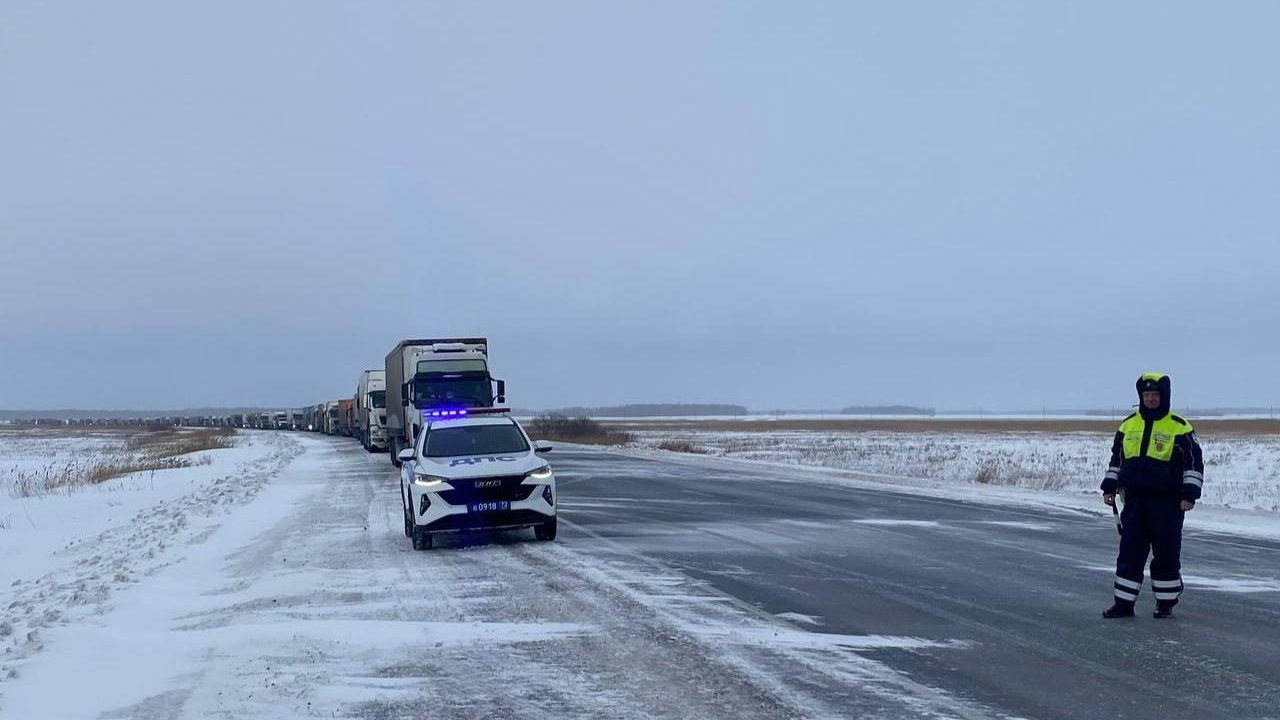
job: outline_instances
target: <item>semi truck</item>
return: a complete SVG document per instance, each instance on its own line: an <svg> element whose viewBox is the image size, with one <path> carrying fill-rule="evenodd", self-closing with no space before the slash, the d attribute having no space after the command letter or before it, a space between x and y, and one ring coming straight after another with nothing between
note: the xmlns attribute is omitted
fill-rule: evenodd
<svg viewBox="0 0 1280 720"><path fill-rule="evenodd" d="M360 376L356 392L353 399L358 435L365 450L369 452L384 452L388 447L386 424L387 413L386 406L385 374L384 370L366 370Z"/></svg>
<svg viewBox="0 0 1280 720"><path fill-rule="evenodd" d="M323 412L317 417L318 424L315 430L330 435L336 435L341 434L341 429L339 405L339 401L330 401L316 407L323 408Z"/></svg>
<svg viewBox="0 0 1280 720"><path fill-rule="evenodd" d="M488 363L488 341L484 338L403 339L385 358L386 426L391 461L398 468L401 464L399 456L401 450L414 447L424 410L464 411L468 408L493 407L496 402L505 402L505 382L492 379Z"/></svg>

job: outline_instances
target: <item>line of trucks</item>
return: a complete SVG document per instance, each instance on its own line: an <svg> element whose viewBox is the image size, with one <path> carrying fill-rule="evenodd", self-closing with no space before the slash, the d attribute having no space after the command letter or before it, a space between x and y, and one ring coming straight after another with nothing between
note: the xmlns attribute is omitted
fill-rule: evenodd
<svg viewBox="0 0 1280 720"><path fill-rule="evenodd" d="M401 340L386 356L383 369L366 369L360 374L353 397L319 403L305 408L201 419L203 424L251 429L306 431L357 438L368 452L388 452L394 465L400 467L399 453L412 446L422 425L423 411L435 408L486 408L505 402L505 382L492 378L488 361L488 342L485 337L431 338Z"/></svg>
<svg viewBox="0 0 1280 720"><path fill-rule="evenodd" d="M536 540L553 541L557 536L557 493L555 475L543 456L553 449L548 442L531 438L505 407L505 382L491 377L487 338L413 338L397 343L386 356L382 368L362 371L353 398L319 403L306 409L224 418L235 427L301 430L357 437L368 452L386 452L399 471L404 531L416 551L431 548L436 535L482 529L533 529Z"/></svg>

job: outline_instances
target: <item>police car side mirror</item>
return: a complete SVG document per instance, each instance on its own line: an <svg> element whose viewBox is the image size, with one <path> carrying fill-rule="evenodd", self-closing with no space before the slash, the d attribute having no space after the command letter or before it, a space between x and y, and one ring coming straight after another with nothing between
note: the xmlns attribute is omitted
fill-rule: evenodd
<svg viewBox="0 0 1280 720"><path fill-rule="evenodd" d="M535 453L547 453L553 451L553 445L547 441L543 440L536 440L534 443L534 447Z"/></svg>
<svg viewBox="0 0 1280 720"><path fill-rule="evenodd" d="M407 448L400 451L398 455L398 459L403 462L406 461L414 461L416 457L415 449L411 448Z"/></svg>

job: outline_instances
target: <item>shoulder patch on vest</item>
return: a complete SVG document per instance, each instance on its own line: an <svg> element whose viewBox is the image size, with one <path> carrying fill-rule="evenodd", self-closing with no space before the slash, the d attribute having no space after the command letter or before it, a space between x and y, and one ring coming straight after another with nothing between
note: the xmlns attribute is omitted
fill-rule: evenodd
<svg viewBox="0 0 1280 720"><path fill-rule="evenodd" d="M1170 418L1176 422L1183 425L1187 425L1189 423L1185 419L1175 414L1170 414Z"/></svg>

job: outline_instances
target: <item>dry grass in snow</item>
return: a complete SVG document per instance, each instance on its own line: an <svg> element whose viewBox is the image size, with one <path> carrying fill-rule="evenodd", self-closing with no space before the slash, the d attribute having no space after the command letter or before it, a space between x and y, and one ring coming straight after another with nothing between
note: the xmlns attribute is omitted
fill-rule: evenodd
<svg viewBox="0 0 1280 720"><path fill-rule="evenodd" d="M527 423L525 428L533 439L556 440L574 443L600 445L625 445L631 443L633 439L630 433L614 429L600 422L584 417L573 417L552 414L540 416Z"/></svg>
<svg viewBox="0 0 1280 720"><path fill-rule="evenodd" d="M690 429L632 430L636 446L708 454L713 456L847 470L889 476L935 480L945 482L1096 494L1107 465L1114 429L1104 432L960 432L930 431L923 425L914 433L885 431L831 432L796 430L770 430L762 424L756 432ZM1210 505L1280 511L1280 436L1265 434L1251 436L1211 430L1200 433L1207 468L1203 501Z"/></svg>
<svg viewBox="0 0 1280 720"><path fill-rule="evenodd" d="M38 467L24 466L10 468L4 482L11 497L37 497L55 493L67 493L81 487L97 485L115 478L135 473L196 466L210 463L208 457L192 457L192 453L232 447L234 429L167 428L160 429L132 428L94 431L97 443L55 458ZM0 438L13 437L24 439L58 437L58 431L42 430L24 435L8 432Z"/></svg>

